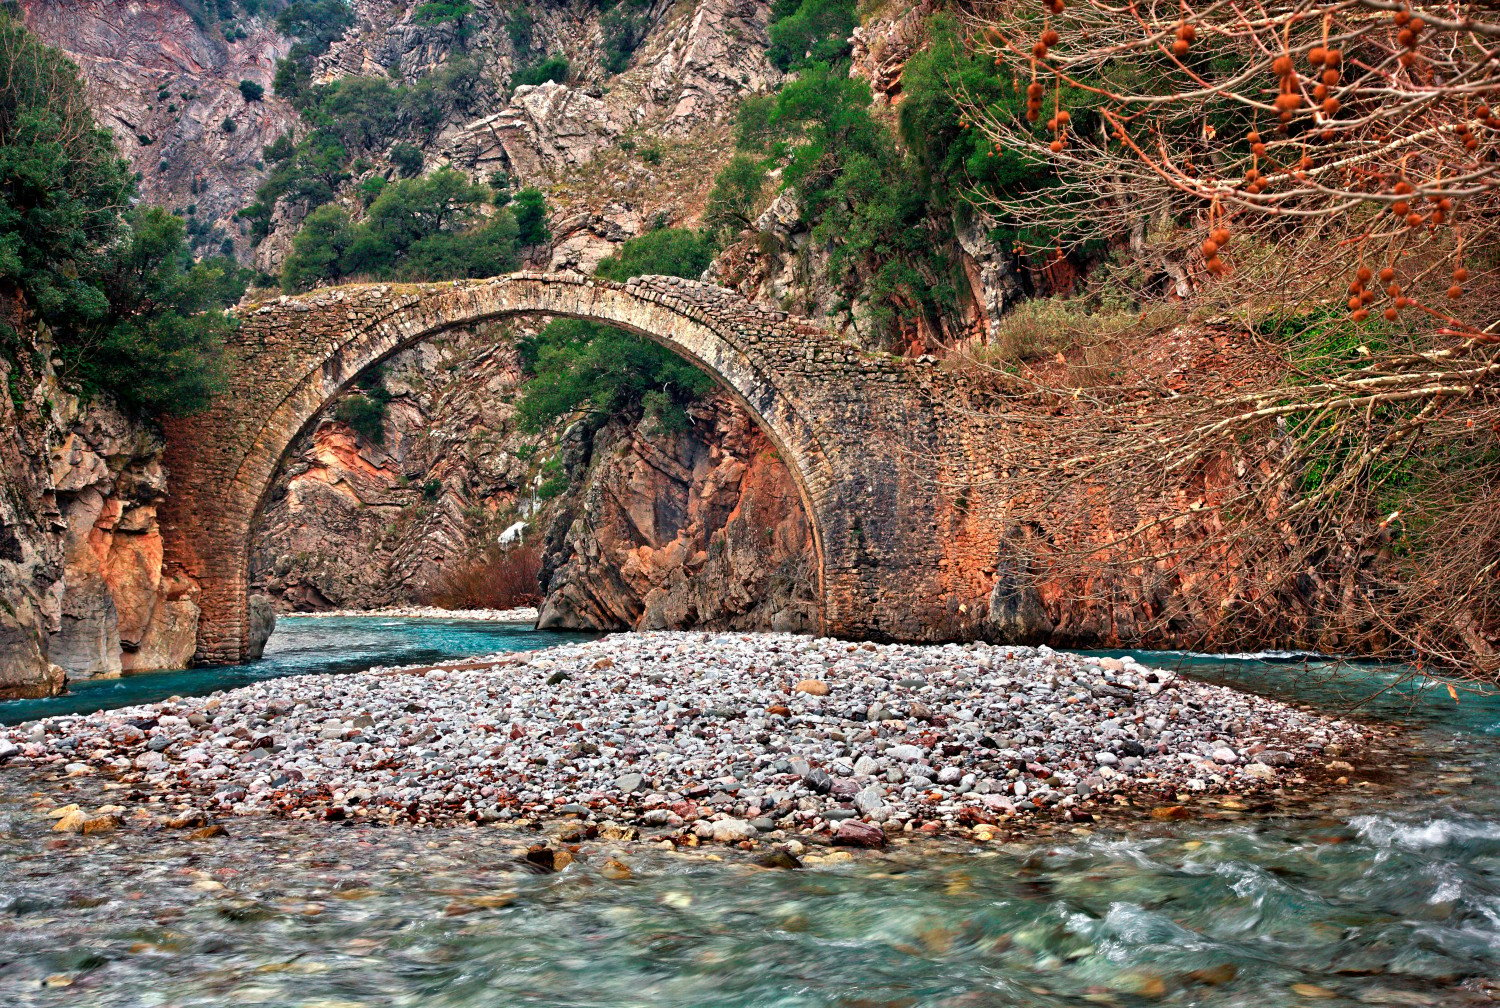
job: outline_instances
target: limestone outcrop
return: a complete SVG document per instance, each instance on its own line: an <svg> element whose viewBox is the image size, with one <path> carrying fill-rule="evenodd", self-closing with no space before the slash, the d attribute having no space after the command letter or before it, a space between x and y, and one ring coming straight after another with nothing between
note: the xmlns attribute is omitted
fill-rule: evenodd
<svg viewBox="0 0 1500 1008"><path fill-rule="evenodd" d="M248 259L252 247L236 214L253 200L253 193L265 176L262 148L297 125L296 111L272 93L276 60L286 55L292 43L278 34L267 18L238 18L245 35L230 41L175 0L21 0L26 23L41 39L64 50L80 67L98 121L113 130L120 149L141 175L142 198L188 217L206 251L218 252L222 241L231 240L238 255ZM266 91L261 101L248 101L238 88L242 79L259 83Z"/></svg>
<svg viewBox="0 0 1500 1008"><path fill-rule="evenodd" d="M570 463L579 472L578 487L555 517L544 558L545 596L539 626L610 629L766 629L806 633L818 629L817 568L811 528L789 471L752 419L725 395L719 394L690 409L690 425L682 431L665 431L652 419L630 422L617 417L592 436L585 432L573 441Z"/></svg>
<svg viewBox="0 0 1500 1008"><path fill-rule="evenodd" d="M0 373L11 393L0 405L0 420L8 434L0 441L0 459L7 477L0 503L0 697L49 695L62 689L65 678L120 674L124 671L184 667L191 656L199 622L195 585L164 573L162 538L156 512L167 491L160 436L153 426L127 416L102 399L86 402L62 389L49 364L0 359Z"/></svg>
<svg viewBox="0 0 1500 1008"><path fill-rule="evenodd" d="M587 91L548 81L539 85L517 87L509 105L503 110L460 128L442 142L452 160L458 160L483 174L503 170L530 183L549 183L592 163L600 149L613 143L622 130L604 101Z"/></svg>

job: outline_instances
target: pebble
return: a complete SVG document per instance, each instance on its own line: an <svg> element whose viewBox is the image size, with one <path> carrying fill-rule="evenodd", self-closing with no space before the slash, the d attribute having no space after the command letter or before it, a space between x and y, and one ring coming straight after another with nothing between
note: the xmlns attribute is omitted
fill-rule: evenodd
<svg viewBox="0 0 1500 1008"><path fill-rule="evenodd" d="M1366 740L1367 729L1225 687L1201 683L1124 659L1096 659L1040 648L975 643L932 646L862 643L770 633L651 632L618 634L586 642L441 666L272 679L225 692L0 728L0 753L14 751L6 765L59 774L81 771L138 801L165 799L181 829L247 813L388 823L526 823L569 816L626 830L642 826L719 843L774 842L794 834L855 846L883 845L886 830L931 833L1008 820L1069 817L1136 791L1151 794L1158 816L1176 817L1182 792L1234 794L1284 786ZM99 817L74 807L53 815L72 824ZM912 691L924 697L917 717Z"/></svg>

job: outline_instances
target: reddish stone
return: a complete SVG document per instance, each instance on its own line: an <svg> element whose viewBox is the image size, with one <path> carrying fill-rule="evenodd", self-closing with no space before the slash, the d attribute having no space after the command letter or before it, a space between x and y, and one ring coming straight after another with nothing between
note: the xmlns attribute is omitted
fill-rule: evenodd
<svg viewBox="0 0 1500 1008"><path fill-rule="evenodd" d="M885 846L886 840L884 831L877 825L856 819L847 819L840 823L833 837L833 842L839 845L869 848L879 848Z"/></svg>

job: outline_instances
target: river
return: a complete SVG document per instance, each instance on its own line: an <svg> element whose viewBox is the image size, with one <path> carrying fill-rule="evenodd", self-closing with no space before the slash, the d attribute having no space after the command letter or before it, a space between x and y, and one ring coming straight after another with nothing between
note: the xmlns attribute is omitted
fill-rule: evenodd
<svg viewBox="0 0 1500 1008"><path fill-rule="evenodd" d="M1135 652L1141 661L1328 709L1405 724L1408 747L1336 793L1245 808L1236 802L1198 802L1193 820L1065 829L1021 844L921 843L846 860L819 852L802 871L764 870L706 848L689 855L630 849L631 878L600 870L601 857L549 876L520 871L514 859L517 838L492 829L386 829L363 825L228 821L229 836L194 842L174 833L57 839L28 810L35 784L0 773L0 1003L21 1005L182 1006L272 1005L304 1008L522 1006L609 1008L956 1008L1159 1004L1219 1006L1480 1005L1500 997L1500 700L1407 684L1389 688L1402 669ZM564 638L501 625L403 620L286 620L261 665L140 677L83 687L74 697L0 705L7 721L219 688L274 674L308 674L542 646Z"/></svg>

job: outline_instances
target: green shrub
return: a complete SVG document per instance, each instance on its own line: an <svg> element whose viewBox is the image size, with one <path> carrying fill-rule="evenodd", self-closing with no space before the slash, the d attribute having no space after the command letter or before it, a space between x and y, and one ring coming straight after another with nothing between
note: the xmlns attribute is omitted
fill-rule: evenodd
<svg viewBox="0 0 1500 1008"><path fill-rule="evenodd" d="M335 408L335 419L349 426L361 437L374 444L384 444L385 434L383 424L388 411L386 402L357 393L341 399Z"/></svg>
<svg viewBox="0 0 1500 1008"><path fill-rule="evenodd" d="M537 188L525 188L514 195L511 205L516 227L516 238L519 245L523 247L538 245L550 240L550 233L547 227L546 216L545 195Z"/></svg>
<svg viewBox="0 0 1500 1008"><path fill-rule="evenodd" d="M250 102L257 102L263 100L265 91L263 85L251 80L246 79L239 82L239 89L245 101Z"/></svg>
<svg viewBox="0 0 1500 1008"><path fill-rule="evenodd" d="M785 71L798 69L810 63L835 61L844 58L849 52L848 40L857 24L854 0L775 0L772 6L772 24L769 31L770 41L767 56L774 65Z"/></svg>
<svg viewBox="0 0 1500 1008"><path fill-rule="evenodd" d="M412 21L419 24L434 24L451 23L463 26L466 18L475 12L470 0L427 0L417 7L413 14Z"/></svg>
<svg viewBox="0 0 1500 1008"><path fill-rule="evenodd" d="M564 83L568 79L571 69L568 60L561 56L550 56L534 66L516 69L511 75L510 82L512 87L531 85L539 85L546 82Z"/></svg>
<svg viewBox="0 0 1500 1008"><path fill-rule="evenodd" d="M529 53L533 46L534 15L523 7L512 12L505 24L505 29L510 40L519 66L521 55Z"/></svg>
<svg viewBox="0 0 1500 1008"><path fill-rule="evenodd" d="M344 209L329 203L310 214L293 242L293 250L283 266L282 285L286 291L306 290L321 282L336 281L355 274L379 279L433 280L491 276L512 270L518 262L517 219L507 207L487 217L480 210L491 200L491 191L449 167L431 174L378 187L364 220L355 224Z"/></svg>
<svg viewBox="0 0 1500 1008"><path fill-rule="evenodd" d="M633 238L622 244L616 252L599 263L595 274L607 279L623 281L636 276L656 274L696 279L712 262L714 251L712 244L700 233L684 229L662 228Z"/></svg>
<svg viewBox="0 0 1500 1008"><path fill-rule="evenodd" d="M723 236L735 233L751 225L758 200L765 186L767 169L763 159L743 153L735 155L717 177L710 193L704 215L704 225Z"/></svg>
<svg viewBox="0 0 1500 1008"><path fill-rule="evenodd" d="M555 320L521 346L522 360L529 374L517 412L523 429L537 431L553 420L579 410L607 414L638 407L671 430L686 423L683 406L711 392L715 383L706 373L666 348L620 329L576 320ZM677 229L662 229L628 240L616 254L599 263L598 276L618 280L649 273L696 278L712 260L712 246L698 233Z"/></svg>
<svg viewBox="0 0 1500 1008"><path fill-rule="evenodd" d="M607 72L617 74L622 72L628 67L630 59L645 37L650 25L649 16L650 0L624 0L604 14L600 22L603 52L601 62Z"/></svg>
<svg viewBox="0 0 1500 1008"><path fill-rule="evenodd" d="M464 107L475 98L483 78L479 67L472 59L452 59L439 71L409 86L375 78L351 77L318 86L302 81L292 99L305 121L313 127L300 144L283 137L266 148L267 157L276 165L256 193L256 201L267 219L278 201L285 199L317 207L332 200L339 186L351 177L355 162L384 150L398 134L430 136L454 110ZM420 165L408 171L420 153L420 146L404 142L388 152L405 173L415 174Z"/></svg>
<svg viewBox="0 0 1500 1008"><path fill-rule="evenodd" d="M545 480L537 489L537 497L542 500L548 500L560 496L568 490L569 482L565 475L556 475Z"/></svg>
<svg viewBox="0 0 1500 1008"><path fill-rule="evenodd" d="M410 177L420 173L424 163L424 156L420 148L408 143L398 143L390 149L389 156L392 164L399 170L403 177Z"/></svg>

